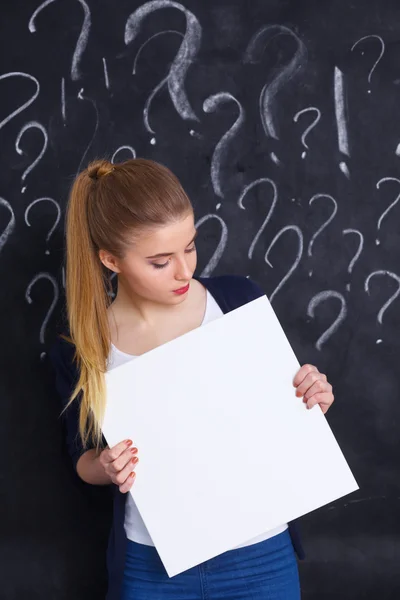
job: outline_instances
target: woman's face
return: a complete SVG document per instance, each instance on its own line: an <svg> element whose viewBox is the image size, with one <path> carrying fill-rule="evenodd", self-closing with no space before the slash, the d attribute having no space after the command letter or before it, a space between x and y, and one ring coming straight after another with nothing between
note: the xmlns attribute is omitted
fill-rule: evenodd
<svg viewBox="0 0 400 600"><path fill-rule="evenodd" d="M118 273L118 285L123 285L127 291L154 302L169 304L178 304L186 298L190 283L197 264L197 256L195 244L196 231L194 223L194 214L190 213L179 220L163 226L150 228L141 232L126 252L122 259L116 258L103 251L100 252L100 258L105 266Z"/></svg>

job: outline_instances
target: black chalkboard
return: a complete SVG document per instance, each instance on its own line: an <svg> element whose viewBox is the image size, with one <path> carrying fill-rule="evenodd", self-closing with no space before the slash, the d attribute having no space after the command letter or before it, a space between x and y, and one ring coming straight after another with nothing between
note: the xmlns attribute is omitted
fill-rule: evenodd
<svg viewBox="0 0 400 600"><path fill-rule="evenodd" d="M399 390L400 198L400 15L397 1L239 0L188 0L183 4L166 0L151 2L62 0L14 2L3 0L0 24L1 57L0 82L0 254L2 342L1 383L3 442L2 478L1 599L92 599L103 597L106 583L105 550L111 503L106 489L88 487L76 478L64 449L57 399L46 353L63 319L63 222L68 189L75 174L95 157L107 156L116 162L137 155L163 162L178 175L195 206L199 229L199 274L235 273L250 276L264 287L301 362L314 362L332 381L337 401L329 414L330 423L360 486L360 491L301 519L308 560L300 565L304 599L398 599L400 592L400 413Z"/></svg>

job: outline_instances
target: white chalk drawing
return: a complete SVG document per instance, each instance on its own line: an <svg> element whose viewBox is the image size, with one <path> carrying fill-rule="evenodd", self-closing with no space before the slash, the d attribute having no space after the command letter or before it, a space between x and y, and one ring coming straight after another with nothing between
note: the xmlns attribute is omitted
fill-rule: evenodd
<svg viewBox="0 0 400 600"><path fill-rule="evenodd" d="M165 86L168 90L169 72L168 75L161 80L154 88L151 92L145 103L143 114L143 118L144 124L146 128L149 133L155 134L155 130L151 127L150 122L150 116L149 118L152 103L157 94L158 94ZM162 35L169 34L174 34L184 38L184 34L180 32L173 30L164 30L166 31L159 32L153 35L142 44L139 49L137 53L134 61L133 70L133 74L136 74L137 65L138 59L141 53L146 46L154 39ZM153 145L156 141L154 136L151 141Z"/></svg>
<svg viewBox="0 0 400 600"><path fill-rule="evenodd" d="M61 216L61 210L59 204L53 199L49 197L43 197L35 200L29 205L25 211L24 217L26 222L27 226L31 227L31 223L29 221L29 214L33 206L35 206L43 202L48 202L52 204L56 207L56 218L53 225L47 234L46 238L46 242L48 243L52 234L53 234L60 220ZM51 253L47 248L45 252L47 255Z"/></svg>
<svg viewBox="0 0 400 600"><path fill-rule="evenodd" d="M269 246L266 252L264 259L267 264L272 268L274 268L268 258L270 251L281 236L288 231L293 231L297 234L298 240L298 247L297 254L293 263L288 272L284 276L278 285L269 297L270 302L272 303L276 295L281 289L291 276L298 266L301 260L303 252L303 236L302 232L300 228L294 225L288 225L281 229L276 235Z"/></svg>
<svg viewBox="0 0 400 600"><path fill-rule="evenodd" d="M371 85L371 79L374 72L377 66L381 60L385 52L385 44L382 38L378 35L368 35L363 37L356 42L354 44L351 49L352 52L361 42L370 39L378 40L380 47L380 52L378 57L376 61L373 65L370 71L368 77L368 81ZM369 89L367 93L371 93L371 89Z"/></svg>
<svg viewBox="0 0 400 600"><path fill-rule="evenodd" d="M40 272L32 279L27 288L25 294L25 298L28 303L32 305L33 301L31 295L32 288L41 280L46 280L50 282L52 286L53 294L51 303L49 308L46 313L40 329L39 338L40 344L45 344L45 334L48 323L51 316L57 304L59 297L59 290L57 282L55 278L47 272ZM44 295L40 294L40 299L42 299ZM40 356L43 357L44 353Z"/></svg>
<svg viewBox="0 0 400 600"><path fill-rule="evenodd" d="M110 86L109 79L108 70L106 60L103 56L102 60L103 64L104 78L105 82L105 86L108 90Z"/></svg>
<svg viewBox="0 0 400 600"><path fill-rule="evenodd" d="M311 300L308 306L307 315L311 318L315 319L315 310L320 304L332 298L339 300L341 305L339 314L335 320L321 336L320 336L315 345L316 349L320 351L322 347L331 337L338 330L339 326L343 323L347 316L347 304L343 295L336 291L330 290L326 290L315 295Z"/></svg>
<svg viewBox="0 0 400 600"><path fill-rule="evenodd" d="M266 178L259 178L246 186L242 192L240 196L238 201L238 205L241 209L245 210L245 206L243 205L243 201L248 192L255 187L260 185L266 183L272 187L273 194L272 199L271 206L267 215L262 224L251 243L249 249L248 254L248 258L252 260L254 249L257 243L265 228L272 216L277 203L278 197L277 187L273 180Z"/></svg>
<svg viewBox="0 0 400 600"><path fill-rule="evenodd" d="M21 77L26 78L32 81L36 84L36 91L28 101L23 104L18 108L11 113L0 122L0 129L8 123L12 119L17 115L24 111L27 107L31 105L39 95L40 91L40 85L38 80L33 76L23 72L11 72L4 74L0 75L0 81L7 79L11 77Z"/></svg>
<svg viewBox="0 0 400 600"><path fill-rule="evenodd" d="M347 126L348 119L347 114L345 85L343 72L339 68L335 66L334 75L334 89L335 111L339 152L350 158L349 142ZM347 164L344 160L339 163L340 170L349 178L350 174Z"/></svg>
<svg viewBox="0 0 400 600"><path fill-rule="evenodd" d="M125 35L124 39L126 45L132 43L138 35L142 27L143 21L151 14L161 9L172 8L179 10L184 14L186 21L186 30L180 47L173 61L166 81L171 99L176 110L182 119L189 120L200 121L192 108L187 96L185 89L185 81L188 70L192 64L196 59L201 43L202 29L198 20L194 14L188 10L180 3L169 0L153 0L142 5L128 17L125 28Z"/></svg>
<svg viewBox="0 0 400 600"><path fill-rule="evenodd" d="M132 155L132 158L136 158L136 153L135 149L131 146L127 145L123 145L118 148L117 149L112 156L111 161L112 163L116 163L116 157L119 153L120 152L125 150L129 151Z"/></svg>
<svg viewBox="0 0 400 600"><path fill-rule="evenodd" d="M267 136L279 141L278 126L276 120L275 112L276 98L280 90L288 84L295 76L305 64L307 59L307 51L306 47L300 38L290 29L282 25L269 25L261 28L252 38L245 52L244 59L244 63L255 63L260 62L266 46L271 39L281 35L288 35L294 38L297 47L295 52L288 64L284 65L278 69L275 76L263 86L259 99L259 108L260 116L264 131ZM274 152L271 158L277 164L281 164L279 159Z"/></svg>
<svg viewBox="0 0 400 600"><path fill-rule="evenodd" d="M317 193L310 199L309 203L310 207L316 200L327 199L333 203L333 209L331 214L328 218L313 235L309 243L308 248L307 254L311 259L314 244L317 238L326 228L332 221L334 219L337 212L337 203L335 199L330 195L321 193ZM310 271L309 275L312 276L312 271Z"/></svg>
<svg viewBox="0 0 400 600"><path fill-rule="evenodd" d="M400 192L396 198L389 206L381 215L378 221L377 226L377 230L379 233L381 226L382 222L389 212L396 206L400 199ZM400 179L393 177L386 177L378 181L376 185L377 189L379 189L383 183L390 182L395 182L400 184ZM379 236L376 239L376 245L380 245Z"/></svg>
<svg viewBox="0 0 400 600"><path fill-rule="evenodd" d="M381 326L383 322L383 317L388 308L390 307L400 294L400 277L396 274L387 270L378 270L373 272L366 278L364 286L364 290L370 295L370 283L371 279L377 276L383 277L389 277L396 281L398 285L398 288L387 301L380 309L377 316L377 321Z"/></svg>
<svg viewBox="0 0 400 600"><path fill-rule="evenodd" d="M345 229L342 233L343 235L356 234L359 238L359 244L356 252L354 256L350 262L348 266L348 273L351 274L353 270L355 264L359 258L363 250L364 244L364 237L362 233L358 230L354 229ZM351 288L351 284L347 283L346 288L349 292Z"/></svg>
<svg viewBox="0 0 400 600"><path fill-rule="evenodd" d="M77 41L71 64L71 79L74 81L78 80L81 76L80 69L80 61L88 43L89 36L91 25L91 15L90 10L87 4L84 0L77 0L83 9L84 15L83 21L79 37ZM35 11L29 21L28 28L31 33L36 33L36 17L49 5L57 1L58 0L45 0Z"/></svg>
<svg viewBox="0 0 400 600"><path fill-rule="evenodd" d="M300 111L294 116L293 120L297 123L300 117L305 114L312 112L316 113L315 119L312 122L306 129L303 133L301 139L303 147L306 149L302 154L302 158L305 159L309 147L306 141L308 135L316 126L319 122L321 118L321 112L318 108L314 107L309 107Z"/></svg>
<svg viewBox="0 0 400 600"><path fill-rule="evenodd" d="M29 129L39 129L43 135L43 146L39 154L35 160L26 168L21 178L24 182L26 178L38 164L42 158L46 151L48 144L48 137L46 129L41 124L36 121L32 121L25 124L20 131L17 137L15 145L16 150L19 155L23 155L25 153L20 146L20 143L23 136Z"/></svg>
<svg viewBox="0 0 400 600"><path fill-rule="evenodd" d="M201 273L201 277L206 277L210 276L215 269L219 262L225 250L227 244L228 236L228 230L227 226L225 222L219 215L213 214L207 214L198 220L195 226L197 230L206 222L211 219L216 219L220 223L221 227L221 234L219 242L217 247L208 263Z"/></svg>
<svg viewBox="0 0 400 600"><path fill-rule="evenodd" d="M207 98L203 104L203 110L207 113L215 112L222 104L233 101L237 106L239 110L239 115L234 123L226 133L222 137L216 146L213 153L211 164L211 177L214 193L221 198L225 197L221 185L221 168L229 146L244 123L245 117L244 109L238 100L232 94L225 92L220 92Z"/></svg>

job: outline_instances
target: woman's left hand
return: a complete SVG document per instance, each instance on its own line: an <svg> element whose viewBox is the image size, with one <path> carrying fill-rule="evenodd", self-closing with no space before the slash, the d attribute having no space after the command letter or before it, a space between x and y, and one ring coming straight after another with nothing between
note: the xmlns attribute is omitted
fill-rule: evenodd
<svg viewBox="0 0 400 600"><path fill-rule="evenodd" d="M334 396L332 392L332 385L328 382L325 374L320 373L316 367L312 365L307 364L302 366L296 375L293 381L293 384L296 388L296 396L303 397L303 402L307 403L307 408L310 409L315 405L319 404L323 413L326 413L334 401Z"/></svg>

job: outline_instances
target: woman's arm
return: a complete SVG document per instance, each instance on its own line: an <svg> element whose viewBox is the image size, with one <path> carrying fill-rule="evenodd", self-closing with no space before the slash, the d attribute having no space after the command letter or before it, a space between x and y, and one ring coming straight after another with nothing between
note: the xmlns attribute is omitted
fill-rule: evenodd
<svg viewBox="0 0 400 600"><path fill-rule="evenodd" d="M94 485L108 485L112 483L118 486L121 492L126 493L131 487L135 478L134 470L138 461L137 448L132 447L132 440L126 440L111 448L107 447L101 451L94 448L85 449L80 438L78 427L79 420L80 398L76 398L69 406L68 403L78 377L76 366L74 362L74 353L72 345L59 338L52 348L49 354L56 374L56 387L62 402L63 409L62 416L66 431L66 438L67 446L74 467L78 475L84 482ZM106 441L103 436L103 442L106 446Z"/></svg>
<svg viewBox="0 0 400 600"><path fill-rule="evenodd" d="M94 485L108 485L112 483L111 477L106 473L104 467L100 462L100 453L95 449L90 449L81 455L76 465L76 469L78 476L85 482Z"/></svg>

